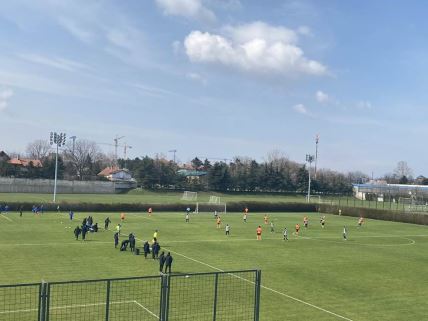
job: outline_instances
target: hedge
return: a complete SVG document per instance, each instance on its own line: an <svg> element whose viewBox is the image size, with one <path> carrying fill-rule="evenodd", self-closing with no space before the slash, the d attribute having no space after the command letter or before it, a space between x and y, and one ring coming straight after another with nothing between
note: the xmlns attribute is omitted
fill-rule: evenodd
<svg viewBox="0 0 428 321"><path fill-rule="evenodd" d="M428 225L428 214L418 213L412 213L378 209L366 208L346 207L324 204L318 205L316 204L280 202L276 203L251 201L249 202L233 202L227 203L227 212L242 212L245 207L248 207L250 212L261 212L265 213L274 212L314 212L318 211L326 213L339 215L338 214L340 208L343 216L348 216L358 217L362 216L366 218L424 225ZM58 204L62 212L70 210L84 212L146 212L149 207L153 208L154 212L184 212L187 207L194 209L196 204L188 204L178 203L164 204L148 203L144 204L140 203L115 203L111 204L99 203L71 203L73 204L64 203L54 204L44 204L44 211L57 211ZM30 211L34 203L8 203L10 211L17 211L22 206L24 211Z"/></svg>
<svg viewBox="0 0 428 321"><path fill-rule="evenodd" d="M340 209L342 215L347 216L357 217L361 217L379 220L408 223L422 225L428 225L428 214L422 213L411 213L407 212L386 210L365 208L343 207L336 206L332 205L326 205L322 204L318 208L320 212L338 215Z"/></svg>

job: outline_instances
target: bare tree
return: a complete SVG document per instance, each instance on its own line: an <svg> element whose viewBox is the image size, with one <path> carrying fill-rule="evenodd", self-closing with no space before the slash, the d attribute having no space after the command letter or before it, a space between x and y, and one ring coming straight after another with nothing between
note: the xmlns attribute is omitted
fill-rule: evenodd
<svg viewBox="0 0 428 321"><path fill-rule="evenodd" d="M400 179L404 177L408 178L408 179L412 177L413 173L412 169L408 166L407 162L403 161L399 161L394 171L394 174Z"/></svg>
<svg viewBox="0 0 428 321"><path fill-rule="evenodd" d="M41 160L47 157L49 154L51 150L51 146L47 140L43 140L39 139L28 144L26 148L26 153L29 158L34 159Z"/></svg>
<svg viewBox="0 0 428 321"><path fill-rule="evenodd" d="M87 179L88 177L96 175L96 171L100 169L100 163L106 160L106 156L102 153L100 148L94 141L86 140L75 140L74 151L73 150L73 144L70 142L67 144L63 154L66 162L72 170L74 175L81 180Z"/></svg>
<svg viewBox="0 0 428 321"><path fill-rule="evenodd" d="M7 151L6 154L11 158L18 158L22 155L18 152L14 151Z"/></svg>
<svg viewBox="0 0 428 321"><path fill-rule="evenodd" d="M368 181L370 179L368 175L360 171L350 171L352 172L348 172L347 176L349 181L349 183L364 183Z"/></svg>

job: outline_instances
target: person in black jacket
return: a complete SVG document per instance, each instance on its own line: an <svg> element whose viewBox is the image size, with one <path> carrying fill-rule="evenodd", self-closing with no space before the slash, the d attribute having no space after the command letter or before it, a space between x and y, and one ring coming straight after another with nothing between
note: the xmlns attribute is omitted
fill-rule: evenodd
<svg viewBox="0 0 428 321"><path fill-rule="evenodd" d="M77 241L79 237L79 235L80 235L82 231L78 225L74 230L74 234Z"/></svg>
<svg viewBox="0 0 428 321"><path fill-rule="evenodd" d="M127 247L129 244L130 243L129 240L123 240L120 247L120 251L126 251L127 249Z"/></svg>
<svg viewBox="0 0 428 321"><path fill-rule="evenodd" d="M164 272L163 271L163 269L165 262L165 256L164 252L162 252L159 257L160 273Z"/></svg>
<svg viewBox="0 0 428 321"><path fill-rule="evenodd" d="M170 253L171 252L168 252L165 258L165 273L171 273L171 268L173 260L173 258ZM166 271L170 270L169 271L169 272Z"/></svg>
<svg viewBox="0 0 428 321"><path fill-rule="evenodd" d="M144 257L147 258L147 255L150 254L150 246L148 242L149 241L146 241L143 246L144 253Z"/></svg>
<svg viewBox="0 0 428 321"><path fill-rule="evenodd" d="M135 242L135 237L132 232L131 234L130 232L129 237L129 244L131 252L134 252L135 250L135 246L136 240Z"/></svg>
<svg viewBox="0 0 428 321"><path fill-rule="evenodd" d="M156 238L154 238L154 241L152 245L152 257L153 259L157 259L158 258L158 254L160 249L160 247L158 243Z"/></svg>
<svg viewBox="0 0 428 321"><path fill-rule="evenodd" d="M85 240L86 239L86 235L88 231L87 226L85 225L83 226L82 227L82 240Z"/></svg>
<svg viewBox="0 0 428 321"><path fill-rule="evenodd" d="M114 235L114 243L116 249L119 243L119 234L117 231Z"/></svg>
<svg viewBox="0 0 428 321"><path fill-rule="evenodd" d="M156 241L155 252L155 258L158 259L158 256L161 248L159 242Z"/></svg>
<svg viewBox="0 0 428 321"><path fill-rule="evenodd" d="M108 230L108 227L111 222L108 216L105 220L105 230Z"/></svg>

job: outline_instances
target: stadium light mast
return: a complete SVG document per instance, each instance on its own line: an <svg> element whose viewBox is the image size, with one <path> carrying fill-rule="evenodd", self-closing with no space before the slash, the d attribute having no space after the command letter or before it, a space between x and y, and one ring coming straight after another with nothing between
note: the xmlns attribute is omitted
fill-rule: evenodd
<svg viewBox="0 0 428 321"><path fill-rule="evenodd" d="M316 145L315 152L315 161L314 176L315 180L317 177L317 169L318 153L319 136L319 134L317 134L315 140Z"/></svg>
<svg viewBox="0 0 428 321"><path fill-rule="evenodd" d="M308 183L308 187L307 200L308 204L310 202L311 184L311 164L314 160L314 156L309 154L306 154L306 162L310 163L309 164L308 175L309 173Z"/></svg>
<svg viewBox="0 0 428 321"><path fill-rule="evenodd" d="M51 132L50 135L50 145L56 145L55 169L54 189L53 198L53 203L57 202L56 201L57 187L58 162L58 155L59 147L61 147L65 145L66 141L66 134L64 133Z"/></svg>

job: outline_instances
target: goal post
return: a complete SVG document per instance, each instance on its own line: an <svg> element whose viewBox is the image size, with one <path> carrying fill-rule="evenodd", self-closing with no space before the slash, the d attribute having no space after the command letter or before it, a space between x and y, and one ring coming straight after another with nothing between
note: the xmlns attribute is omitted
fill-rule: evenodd
<svg viewBox="0 0 428 321"><path fill-rule="evenodd" d="M197 201L197 192L185 191L184 191L182 196L181 199L181 200L190 201Z"/></svg>
<svg viewBox="0 0 428 321"><path fill-rule="evenodd" d="M218 214L226 214L227 212L227 204L225 203L213 203L197 202L196 204L195 213L214 213L216 210Z"/></svg>
<svg viewBox="0 0 428 321"><path fill-rule="evenodd" d="M220 204L221 202L221 198L217 196L210 196L210 198L208 202L210 204Z"/></svg>
<svg viewBox="0 0 428 321"><path fill-rule="evenodd" d="M321 198L321 196L319 195L311 195L308 197L307 195L306 198L307 203L314 203L318 204L322 203Z"/></svg>
<svg viewBox="0 0 428 321"><path fill-rule="evenodd" d="M413 198L411 198L399 197L398 203L400 204L413 205L415 203Z"/></svg>

